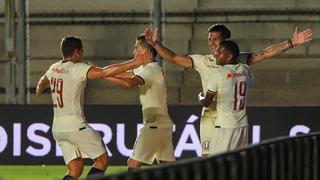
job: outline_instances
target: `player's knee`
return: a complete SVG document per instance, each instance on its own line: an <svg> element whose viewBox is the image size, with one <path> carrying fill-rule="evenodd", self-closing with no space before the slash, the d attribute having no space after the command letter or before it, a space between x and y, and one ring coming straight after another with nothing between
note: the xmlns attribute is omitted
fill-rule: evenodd
<svg viewBox="0 0 320 180"><path fill-rule="evenodd" d="M84 166L80 167L74 168L76 167L72 168L69 168L69 170L68 175L69 175L77 179L78 178L82 175L83 171L83 167Z"/></svg>
<svg viewBox="0 0 320 180"><path fill-rule="evenodd" d="M135 164L133 159L129 158L127 161L128 168L129 167L134 167Z"/></svg>
<svg viewBox="0 0 320 180"><path fill-rule="evenodd" d="M102 155L96 159L95 160L95 167L99 167L97 168L104 170L107 168L109 161L107 154L106 153Z"/></svg>
<svg viewBox="0 0 320 180"><path fill-rule="evenodd" d="M82 159L78 158L79 159L76 159L72 161L68 164L68 175L73 176L71 177L79 178L83 172L84 167Z"/></svg>
<svg viewBox="0 0 320 180"><path fill-rule="evenodd" d="M100 164L106 169L108 165L108 157L106 156L104 156L100 158Z"/></svg>
<svg viewBox="0 0 320 180"><path fill-rule="evenodd" d="M140 168L141 167L141 163L131 158L130 158L127 160L127 164L129 168Z"/></svg>

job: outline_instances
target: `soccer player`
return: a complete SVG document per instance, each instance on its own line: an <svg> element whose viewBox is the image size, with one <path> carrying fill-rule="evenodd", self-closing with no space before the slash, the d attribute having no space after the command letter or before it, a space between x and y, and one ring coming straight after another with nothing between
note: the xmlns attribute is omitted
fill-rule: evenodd
<svg viewBox="0 0 320 180"><path fill-rule="evenodd" d="M250 79L249 74L249 66L241 63L237 63L236 60L239 54L239 49L237 44L232 41L222 41L219 45L215 57L217 65L221 65L223 67L218 68L216 72L212 74L211 78L209 80L207 89L204 96L199 95L199 101L203 106L207 107L212 103L214 98L217 103L217 117L214 123L213 135L211 141L212 145L209 149L209 154L212 155L222 152L224 152L246 146L248 143L248 125L246 111L246 102L248 94L248 87Z"/></svg>
<svg viewBox="0 0 320 180"><path fill-rule="evenodd" d="M50 87L52 95L54 114L52 129L53 137L62 149L64 160L68 169L67 175L63 178L64 180L73 179L78 179L81 175L83 171L83 158L91 158L94 162L94 163L87 176L96 175L103 175L108 165L108 157L104 143L100 134L92 129L88 124L85 118L83 110L83 96L87 80L97 79L111 76L128 70L129 69L140 65L144 56L136 56L135 59L119 64L110 65L102 68L93 67L81 62L84 52L81 39L75 36L67 36L62 39L60 47L62 52L63 60L54 63L49 69L41 78L38 83L36 91L37 95L42 94L46 89Z"/></svg>
<svg viewBox="0 0 320 180"><path fill-rule="evenodd" d="M140 100L142 107L144 127L140 131L140 133L136 140L133 148L133 152L127 162L129 170L139 168L144 164L153 164L154 160L156 160L160 163L170 163L175 161L174 152L172 141L173 123L168 113L167 106L167 90L162 69L155 60L156 55L157 53L155 49L147 43L143 35L137 37L133 53L136 57L139 54L151 54L150 58L146 59L141 66L129 72L122 73L116 76L106 78L110 81L127 88L137 87L138 85L140 92Z"/></svg>
<svg viewBox="0 0 320 180"><path fill-rule="evenodd" d="M212 55L216 53L216 49L220 42L227 39L231 37L231 33L229 29L224 25L220 24L215 24L210 26L208 30L208 46L212 54L206 55L202 55L198 54L194 55L180 55L176 54L158 42L157 41L158 31L156 30L154 32L147 28L145 29L144 33L146 37L148 43L153 46L162 57L170 62L186 68L192 68L196 70L199 74L202 82L203 92L206 92L207 84L212 72L215 71L216 67L220 66L215 64L215 59ZM241 53L238 57L237 62L244 63L250 65L272 57L281 53L295 46L300 45L312 40L312 35L313 33L311 29L307 29L301 32L298 32L298 28L296 27L291 39L268 47L261 51L249 53ZM208 107L204 107L202 110L200 125L200 135L202 151L202 156L207 157L208 152L210 145L210 140L212 136L213 123L216 118L216 108L215 104L212 104Z"/></svg>

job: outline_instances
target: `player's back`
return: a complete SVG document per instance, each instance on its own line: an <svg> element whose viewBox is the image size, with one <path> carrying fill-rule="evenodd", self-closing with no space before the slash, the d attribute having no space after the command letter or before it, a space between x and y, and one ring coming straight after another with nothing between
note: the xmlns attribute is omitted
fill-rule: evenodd
<svg viewBox="0 0 320 180"><path fill-rule="evenodd" d="M77 130L85 126L86 124L85 118L83 112L83 96L86 84L86 74L90 67L86 64L82 63L75 63L71 61L59 61L50 67L46 74L47 77L50 81L50 85L53 103L54 111L53 131L65 132Z"/></svg>
<svg viewBox="0 0 320 180"><path fill-rule="evenodd" d="M216 60L214 56L212 54L206 55L202 55L196 54L190 56L193 60L193 68L199 73L202 85L203 92L204 94L207 90L209 80L210 81L212 74L216 72L221 66L216 64ZM202 110L202 115L206 116L215 117L216 117L216 105L217 104L213 103L208 107L204 107ZM248 64L248 57L251 53L244 52L240 52L240 53L236 61L239 63Z"/></svg>
<svg viewBox="0 0 320 180"><path fill-rule="evenodd" d="M218 72L220 79L217 96L217 117L218 115L217 121L215 125L227 128L239 127L248 125L247 121L246 110L246 104L248 88L250 79L249 78L249 66L244 64L240 64L232 65L234 64L229 64L222 67Z"/></svg>

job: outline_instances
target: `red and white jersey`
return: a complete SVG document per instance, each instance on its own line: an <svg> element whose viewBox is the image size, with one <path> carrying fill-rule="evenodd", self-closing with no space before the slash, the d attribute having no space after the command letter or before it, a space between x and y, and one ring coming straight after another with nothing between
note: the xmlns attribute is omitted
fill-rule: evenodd
<svg viewBox="0 0 320 180"><path fill-rule="evenodd" d="M190 55L191 59L192 57L193 68L199 73L202 85L203 92L204 94L207 90L209 80L212 76L212 74L216 72L218 68L222 67L221 66L216 64L216 59L212 56L214 55ZM216 108L215 104L212 104L208 107L203 107L201 116L213 117L216 117Z"/></svg>
<svg viewBox="0 0 320 180"><path fill-rule="evenodd" d="M83 109L83 98L85 87L86 87L87 73L91 66L84 63L75 63L71 61L59 61L51 66L46 73L46 77L50 80L50 85L53 103L54 111L54 115L52 131L57 132L66 132L77 131L81 128L87 125L84 114Z"/></svg>
<svg viewBox="0 0 320 180"><path fill-rule="evenodd" d="M206 93L209 81L212 76L212 73L215 73L221 66L216 64L216 60L212 54L208 55L203 55L197 54L195 55L190 55L191 59L192 57L193 69L194 69L199 73L201 80L202 83L203 93ZM208 107L203 107L202 112L202 116L212 117L216 117L216 106L214 103ZM242 63L247 64L248 62L249 53L243 52L241 52L238 57L237 60L238 63Z"/></svg>
<svg viewBox="0 0 320 180"><path fill-rule="evenodd" d="M210 80L207 87L208 91L216 92L217 110L217 119L214 126L219 126L223 128L231 128L247 126L248 125L246 111L246 104L250 79L249 66L245 64L231 64L225 65L218 69L213 75Z"/></svg>

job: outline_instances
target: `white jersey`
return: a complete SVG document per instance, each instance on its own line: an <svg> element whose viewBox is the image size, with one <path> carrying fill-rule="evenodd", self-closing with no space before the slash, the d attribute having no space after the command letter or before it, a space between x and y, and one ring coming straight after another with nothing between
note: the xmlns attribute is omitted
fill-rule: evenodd
<svg viewBox="0 0 320 180"><path fill-rule="evenodd" d="M91 66L84 63L75 63L71 61L59 61L51 66L46 73L46 77L50 80L50 85L53 103L54 111L54 117L52 131L55 132L66 132L77 131L87 125L84 114L83 109L83 96L86 84L87 77L87 73Z"/></svg>
<svg viewBox="0 0 320 180"><path fill-rule="evenodd" d="M201 79L203 91L203 93L206 93L209 79L212 77L212 73L215 73L217 69L221 67L221 66L216 64L216 60L213 55L202 55L196 54L198 55L189 55L192 59L193 67L199 74ZM202 116L215 117L216 117L216 106L214 103L208 107L203 107L202 112ZM243 51L238 57L237 62L241 63L248 64L248 59L249 53L244 53Z"/></svg>
<svg viewBox="0 0 320 180"><path fill-rule="evenodd" d="M167 90L162 69L157 62L151 62L144 66L143 65L133 70L133 73L144 81L144 85L139 86L140 92L140 101L142 106L143 116L143 121L144 125L160 127L172 127L173 123L168 114L167 103Z"/></svg>
<svg viewBox="0 0 320 180"><path fill-rule="evenodd" d="M199 73L202 84L203 93L205 93L207 90L209 80L212 76L212 74L221 66L217 65L216 64L216 59L212 56L214 55L191 55L190 57L192 58L193 62L193 68ZM202 110L202 116L216 117L216 111L215 113L216 108L217 107L213 104L206 108L205 106Z"/></svg>
<svg viewBox="0 0 320 180"><path fill-rule="evenodd" d="M215 122L215 126L219 126L222 128L232 128L239 127L248 126L247 118L246 113L246 104L250 79L249 72L249 66L244 64L229 64L223 66L217 70L215 74L211 78L208 84L208 91L216 92L217 110L217 118Z"/></svg>

